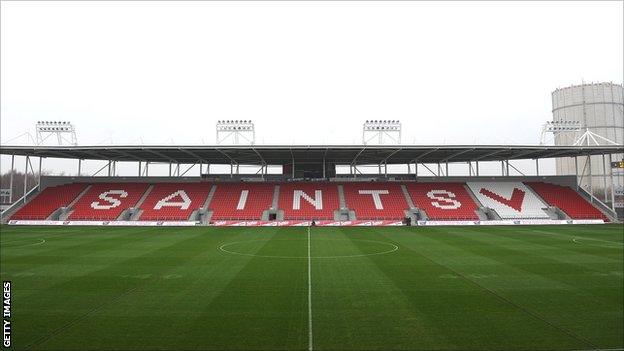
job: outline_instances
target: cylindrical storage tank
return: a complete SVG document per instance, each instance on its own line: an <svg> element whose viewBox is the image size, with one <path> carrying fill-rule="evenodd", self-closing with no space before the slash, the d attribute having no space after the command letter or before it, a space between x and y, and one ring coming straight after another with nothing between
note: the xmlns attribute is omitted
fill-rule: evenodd
<svg viewBox="0 0 624 351"><path fill-rule="evenodd" d="M552 94L553 121L569 121L580 122L582 131L574 133L562 133L555 136L555 145L570 146L587 130L612 141L620 145L624 145L624 97L622 85L610 83L593 83L572 86L555 90ZM580 186L607 204L611 206L611 181L613 180L615 189L622 188L624 184L624 175L616 171L612 173L610 162L621 160L623 156L622 154L611 155L611 161L608 156L577 157L577 171L575 171L575 158L560 158L556 160L556 170L558 175L578 174ZM595 139L599 145L611 144L597 137ZM597 145L591 137L588 143L587 139L582 145ZM619 199L615 199L617 204Z"/></svg>

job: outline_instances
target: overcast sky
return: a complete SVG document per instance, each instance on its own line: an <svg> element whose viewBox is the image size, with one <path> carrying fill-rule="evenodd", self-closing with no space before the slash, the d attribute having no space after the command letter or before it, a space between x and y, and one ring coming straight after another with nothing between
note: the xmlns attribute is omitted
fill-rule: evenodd
<svg viewBox="0 0 624 351"><path fill-rule="evenodd" d="M1 2L1 143L25 143L26 138L11 139L29 130L33 134L36 120L68 120L77 125L79 144L194 144L215 142L214 122L220 119L251 119L256 123L257 144L361 144L361 123L368 119L400 119L403 125L403 144L537 144L541 125L551 117L551 90L584 81L623 81L623 2L275 2ZM2 171L10 167L3 156Z"/></svg>

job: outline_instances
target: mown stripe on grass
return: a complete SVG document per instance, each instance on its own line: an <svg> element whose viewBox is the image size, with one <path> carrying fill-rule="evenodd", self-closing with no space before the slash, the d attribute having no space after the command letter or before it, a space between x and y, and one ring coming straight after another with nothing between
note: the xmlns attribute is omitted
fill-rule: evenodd
<svg viewBox="0 0 624 351"><path fill-rule="evenodd" d="M64 304L61 308L67 311L74 311L66 320L59 320L53 315L42 318L44 323L41 331L37 332L33 328L29 330L31 334L44 334L28 342L25 349L44 348L44 344L55 341L54 345L62 348L76 346L89 349L98 349L105 346L96 344L85 346L84 341L78 345L72 345L76 340L72 338L63 338L63 335L71 332L87 319L96 317L102 309L139 292L142 288L159 278L152 278L136 280L128 279L119 280L115 279L122 272L139 265L155 277L160 277L156 273L163 273L189 260L195 255L200 254L202 250L197 250L186 256L181 256L166 266L154 265L140 265L145 260L162 260L163 254L179 247L191 248L190 242L194 241L200 233L196 233L189 236L177 236L177 240L172 243L168 242L163 246L158 246L132 258L119 261L112 260L111 264L106 265L95 271L90 271L81 276L65 279L52 286L47 288L39 299L35 296L30 296L28 310L45 315L47 309L56 308L55 304ZM91 284L102 284L102 276L107 276L113 278L108 288L100 288ZM175 235L175 234L163 232L159 235ZM95 295L85 294L88 290ZM66 298L59 300L58 297L62 295ZM114 253L114 248L107 249ZM125 242L119 241L120 246ZM151 237L157 236L150 233ZM55 296L54 292L60 294Z"/></svg>
<svg viewBox="0 0 624 351"><path fill-rule="evenodd" d="M572 312L578 306L569 304L565 307L557 308L558 305L565 305L566 301L574 301L592 304L590 315L594 316L602 311L605 324L613 325L610 321L617 325L617 321L613 319L612 301L600 299L574 284L558 271L553 271L553 268L564 269L570 274L574 272L575 266L570 264L562 264L550 258L536 254L531 250L519 250L511 249L513 238L501 236L496 240L492 240L489 234L481 233L470 228L449 229L451 235L440 235L426 234L427 237L466 252L489 259L495 262L492 266L503 272L509 267L508 274L525 280L528 284L525 289L505 289L504 284L500 284L501 280L508 279L509 276L478 281L472 278L470 273L463 273L466 278L496 293L560 329L583 340L590 342L592 347L606 343L599 337L591 337L596 334L578 327L575 318L580 318L583 312L579 311L573 316L560 315L565 311ZM554 291L557 298L545 303L541 300L553 294L547 294L548 290L541 289L535 290L530 284L541 280L546 286L552 285L549 290ZM451 262L448 266L461 272L466 272L470 271L470 265L456 265ZM587 272L592 272L581 265L576 265L576 269ZM523 272L520 276L512 270ZM509 244L500 244L504 240ZM540 299L534 300L533 295ZM553 309L559 312L553 314Z"/></svg>
<svg viewBox="0 0 624 351"><path fill-rule="evenodd" d="M235 255L219 252L219 254L237 262L242 262L243 266L236 272L228 277L228 282L202 309L194 319L188 331L194 338L193 342L194 348L207 349L250 349L254 350L271 349L308 349L307 271L306 259L288 260L284 259ZM284 249L284 255L305 256L307 248L306 228L279 228L255 228L267 240L253 245L256 255L270 255ZM253 235L248 240L258 240L258 235ZM233 241L241 241L238 237Z"/></svg>
<svg viewBox="0 0 624 351"><path fill-rule="evenodd" d="M595 347L591 341L550 321L540 314L516 302L497 291L486 286L466 273L466 266L462 265L462 269L455 268L452 257L457 249L463 247L464 242L456 235L453 244L445 248L448 244L440 239L445 236L440 228L431 230L421 231L416 235L409 229L411 235L407 241L405 236L401 236L399 241L409 250L416 255L442 268L447 272L461 279L468 292L472 289L480 292L481 298L473 296L472 299L467 296L462 299L462 304L472 304L474 311L471 316L461 315L461 306L457 306L457 319L468 318L473 319L474 326L469 322L464 326L459 325L455 328L472 330L479 335L475 340L465 339L464 346L468 342L475 342L474 346L469 344L468 348L520 349L537 348L580 347L578 348ZM486 344L489 339L487 335L497 336L492 339L497 341L503 334L506 343L502 347L500 343ZM480 330L474 327L480 325L479 320L486 320L491 319L497 323L487 323L485 329ZM506 324L508 318L520 318L510 325ZM442 260L437 256L441 254L447 259ZM465 258L458 256L457 263ZM507 317L503 318L498 313L502 313ZM492 305L495 300L498 307ZM565 338L556 337L556 333ZM408 292L410 284L405 287ZM526 338L518 338L526 334Z"/></svg>
<svg viewBox="0 0 624 351"><path fill-rule="evenodd" d="M584 259L593 258L590 256L577 254L569 251L563 247L559 250L545 245L524 240L525 236L521 234L511 235L501 235L490 232L482 233L467 229L462 238L463 242L462 249L494 260L499 263L533 275L537 275L546 280L560 283L556 287L578 295L586 301L598 304L607 309L613 308L613 304L622 304L621 296L604 296L599 294L603 289L621 291L621 282L617 282L617 276L601 276L596 273L604 273L605 268L621 271L621 262L601 262L602 270L594 268L595 264L585 263ZM458 240L439 236L434 239L442 240L451 245ZM580 284L585 280L590 280L596 284L586 285ZM549 249L545 251L540 249L545 247Z"/></svg>
<svg viewBox="0 0 624 351"><path fill-rule="evenodd" d="M152 242L156 236L170 236L168 232L155 232L144 229L125 229L114 230L106 237L98 236L90 241L88 237L82 238L85 239L78 244L66 245L65 242L75 243L75 237L51 238L49 244L50 249L37 252L39 250L29 250L29 255L15 258L3 253L3 266L11 266L11 271L4 274L3 278L9 279L13 277L20 278L21 284L15 287L21 292L21 298L26 299L40 291L46 291L52 287L58 279L64 280L72 277L60 275L66 266L77 271L79 275L83 276L100 269L101 265L110 265L123 258L114 256L121 247L126 247L141 242ZM112 255L106 258L97 258L93 255L101 255L108 252Z"/></svg>
<svg viewBox="0 0 624 351"><path fill-rule="evenodd" d="M451 349L459 347L447 338L440 338L441 332L425 320L422 314L415 313L410 302L392 280L365 256L325 260L313 260L314 278L315 349L367 349L371 350L416 349ZM375 243L366 240L389 241L371 236L371 228L322 228L312 239L314 244L313 255L368 254ZM401 250L377 257L398 259Z"/></svg>

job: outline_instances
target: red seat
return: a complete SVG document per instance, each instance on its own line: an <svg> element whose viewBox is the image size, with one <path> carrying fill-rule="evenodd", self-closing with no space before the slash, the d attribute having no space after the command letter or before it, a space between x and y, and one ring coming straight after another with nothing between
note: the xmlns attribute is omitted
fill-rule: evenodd
<svg viewBox="0 0 624 351"><path fill-rule="evenodd" d="M142 183L96 183L83 195L73 207L73 210L68 219L73 220L116 220L124 210L135 206L148 187L148 184Z"/></svg>
<svg viewBox="0 0 624 351"><path fill-rule="evenodd" d="M425 211L429 219L438 220L478 220L479 218L476 212L479 206L475 203L466 189L464 183L408 183L406 186L410 196L417 207Z"/></svg>
<svg viewBox="0 0 624 351"><path fill-rule="evenodd" d="M211 219L216 220L260 220L263 212L271 207L275 185L270 183L238 183L220 183L216 184L216 190L210 203L209 207L213 212Z"/></svg>
<svg viewBox="0 0 624 351"><path fill-rule="evenodd" d="M211 184L201 183L160 183L154 185L152 190L140 207L143 211L139 220L174 221L183 221L188 220L192 212L202 207L206 200L211 188Z"/></svg>
<svg viewBox="0 0 624 351"><path fill-rule="evenodd" d="M402 190L399 183L388 183L364 182L362 183L344 183L343 186L346 204L348 208L354 210L358 220L363 219L397 220L405 217L405 210L409 209Z"/></svg>
<svg viewBox="0 0 624 351"><path fill-rule="evenodd" d="M551 206L555 206L562 210L569 216L574 219L602 219L608 222L608 218L601 212L574 190L569 187L549 183L537 182L526 182L525 184L529 186L545 201Z"/></svg>
<svg viewBox="0 0 624 351"><path fill-rule="evenodd" d="M336 184L327 182L300 182L298 183L281 183L278 209L284 210L284 219L295 220L315 220L319 219L334 220L334 211L339 209L339 204L338 189Z"/></svg>
<svg viewBox="0 0 624 351"><path fill-rule="evenodd" d="M24 206L11 216L11 219L16 220L45 220L56 210L61 207L67 207L87 186L87 184L81 183L76 183L57 186L47 187L32 199Z"/></svg>

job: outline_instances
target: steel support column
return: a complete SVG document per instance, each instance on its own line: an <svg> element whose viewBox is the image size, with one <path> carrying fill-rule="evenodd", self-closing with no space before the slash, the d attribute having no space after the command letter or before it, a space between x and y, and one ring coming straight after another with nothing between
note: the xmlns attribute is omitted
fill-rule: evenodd
<svg viewBox="0 0 624 351"><path fill-rule="evenodd" d="M607 182L606 163L605 163L606 161L604 153L602 156L603 170L603 175L604 193L604 202L606 203L608 202L607 191Z"/></svg>
<svg viewBox="0 0 624 351"><path fill-rule="evenodd" d="M539 159L536 158L535 160L536 166L536 175L538 176L540 175L539 168Z"/></svg>
<svg viewBox="0 0 624 351"><path fill-rule="evenodd" d="M10 178L10 182L9 189L10 187L9 203L13 204L13 187L14 167L14 163L15 155L12 155L11 158L11 167Z"/></svg>
<svg viewBox="0 0 624 351"><path fill-rule="evenodd" d="M29 165L29 156L26 156L25 168L24 177L23 197L23 202L25 203L26 201L27 185L28 163Z"/></svg>
<svg viewBox="0 0 624 351"><path fill-rule="evenodd" d="M576 189L578 192L579 188L578 170L578 156L576 156L574 157L575 163L575 167L576 185Z"/></svg>
<svg viewBox="0 0 624 351"><path fill-rule="evenodd" d="M591 199L592 204L594 200L593 187L593 176L592 169L591 156L587 156L589 169L589 188Z"/></svg>
<svg viewBox="0 0 624 351"><path fill-rule="evenodd" d="M610 166L609 169L610 178L611 192L611 207L613 211L613 212L617 214L615 206L615 187L613 173L613 168ZM612 165L611 164L612 160L612 156L613 155L609 154L609 165Z"/></svg>
<svg viewBox="0 0 624 351"><path fill-rule="evenodd" d="M41 191L41 184L42 166L42 157L40 157L39 160L39 164L38 179L38 183L39 191Z"/></svg>

